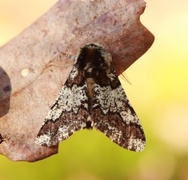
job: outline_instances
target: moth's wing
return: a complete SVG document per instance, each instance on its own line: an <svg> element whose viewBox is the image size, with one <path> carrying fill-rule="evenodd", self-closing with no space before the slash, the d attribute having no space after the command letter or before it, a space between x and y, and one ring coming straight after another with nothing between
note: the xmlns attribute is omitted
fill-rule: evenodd
<svg viewBox="0 0 188 180"><path fill-rule="evenodd" d="M95 84L94 89L93 87L94 93L93 105L92 112L92 118L94 122L92 126L101 131L114 142L126 149L134 151L142 151L145 146L145 136L143 130L136 114L134 110L130 104L117 76L112 72L111 76L113 80L111 84L106 86L102 86L101 84Z"/></svg>
<svg viewBox="0 0 188 180"><path fill-rule="evenodd" d="M62 141L70 136L76 131L82 129L86 124L86 120L88 116L88 104L87 89L85 84L84 83L82 72L79 72L75 65L69 76L67 80L62 88L58 97L55 103L51 108L46 118L44 123L39 132L36 141L36 143L41 145L48 146L48 147L56 145L61 141Z"/></svg>

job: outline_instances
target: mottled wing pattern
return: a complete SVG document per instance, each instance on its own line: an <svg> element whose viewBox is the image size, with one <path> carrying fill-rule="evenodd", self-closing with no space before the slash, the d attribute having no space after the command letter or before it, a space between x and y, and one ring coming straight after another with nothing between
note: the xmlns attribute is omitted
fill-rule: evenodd
<svg viewBox="0 0 188 180"><path fill-rule="evenodd" d="M83 72L78 70L77 66L75 65L72 70L67 80L61 90L59 95L54 104L51 108L47 116L43 125L38 134L38 136L36 140L36 143L42 145L50 147L51 146L57 145L59 142L64 140L74 133L74 132L83 128L86 126L86 121L88 114L88 102L87 89L86 85L84 81Z"/></svg>
<svg viewBox="0 0 188 180"><path fill-rule="evenodd" d="M130 104L124 91L115 72L111 69L108 73L108 77L110 75L111 79L107 86L102 85L100 79L99 79L94 86L94 93L92 114L92 118L94 122L93 125L94 127L102 132L114 142L126 149L134 151L142 151L145 146L145 138L143 130L140 124L137 116L134 110Z"/></svg>
<svg viewBox="0 0 188 180"><path fill-rule="evenodd" d="M49 147L57 144L71 135L76 131L85 128L89 129L94 127L102 132L113 141L124 148L134 151L142 151L145 146L145 136L136 114L129 102L126 95L115 72L111 66L112 59L111 54L100 45L96 44L86 44L80 51L76 62L67 80L62 88L58 97L48 114L42 127L39 132L36 142L39 144L44 145Z"/></svg>

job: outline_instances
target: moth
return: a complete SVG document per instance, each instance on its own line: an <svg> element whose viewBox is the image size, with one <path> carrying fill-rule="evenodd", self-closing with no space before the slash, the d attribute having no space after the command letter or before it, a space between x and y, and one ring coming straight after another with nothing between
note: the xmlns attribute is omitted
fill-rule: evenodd
<svg viewBox="0 0 188 180"><path fill-rule="evenodd" d="M76 131L83 129L90 129L94 128L102 132L114 142L126 149L134 151L142 151L145 146L145 136L141 125L138 118L127 97L123 89L116 73L111 64L112 62L112 57L110 52L101 45L94 43L90 43L81 48L77 56L77 60L72 69L55 102L52 106L37 136L36 143L49 147L56 145L70 136Z"/></svg>

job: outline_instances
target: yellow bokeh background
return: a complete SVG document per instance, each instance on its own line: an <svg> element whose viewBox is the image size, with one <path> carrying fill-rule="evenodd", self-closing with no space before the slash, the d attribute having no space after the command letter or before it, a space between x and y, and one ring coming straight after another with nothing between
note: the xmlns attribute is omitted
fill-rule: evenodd
<svg viewBox="0 0 188 180"><path fill-rule="evenodd" d="M151 48L136 62L130 68L126 70L126 75L130 81L131 85L123 80L121 81L130 100L139 117L144 128L147 139L147 144L145 150L140 153L136 153L125 150L116 145L99 132L86 130L78 132L67 140L60 144L60 148L58 154L44 160L33 163L23 162L12 162L2 155L0 157L0 180L13 180L17 179L24 180L52 179L61 180L126 180L124 179L133 180L137 179L142 180L184 180L188 179L188 85L187 81L188 77L188 0L183 0L175 1L170 0L162 1L147 0L147 5L144 13L141 17L142 23L155 35L155 41ZM35 0L0 0L0 46L1 46L16 36L23 30L49 9L56 1L52 0L41 1Z"/></svg>

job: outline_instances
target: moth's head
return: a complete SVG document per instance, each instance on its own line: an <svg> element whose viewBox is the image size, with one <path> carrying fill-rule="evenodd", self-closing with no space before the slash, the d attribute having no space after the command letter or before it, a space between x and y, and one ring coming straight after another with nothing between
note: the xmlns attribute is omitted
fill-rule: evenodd
<svg viewBox="0 0 188 180"><path fill-rule="evenodd" d="M101 45L97 43L91 43L87 44L81 48L77 56L77 63L83 68L88 68L100 66L102 63L110 67L112 61L112 57L109 51L107 50Z"/></svg>

